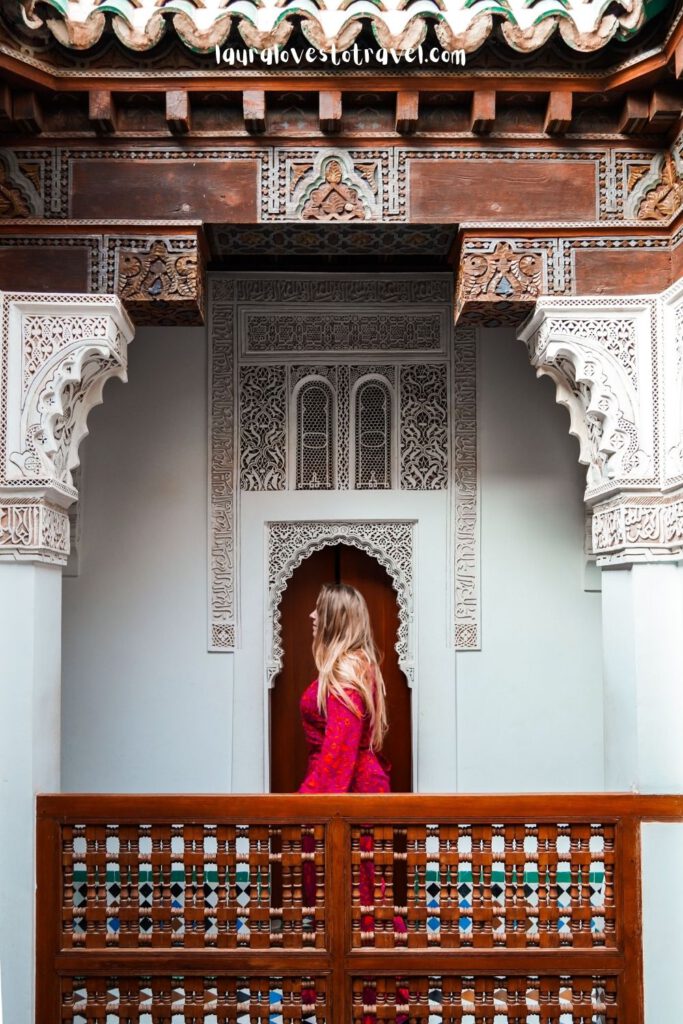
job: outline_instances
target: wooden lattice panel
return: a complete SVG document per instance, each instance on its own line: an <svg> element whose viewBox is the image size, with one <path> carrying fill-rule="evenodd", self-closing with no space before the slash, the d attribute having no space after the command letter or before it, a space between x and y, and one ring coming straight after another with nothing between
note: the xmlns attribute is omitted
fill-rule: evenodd
<svg viewBox="0 0 683 1024"><path fill-rule="evenodd" d="M351 834L353 946L381 948L468 947L542 948L567 947L582 949L616 946L616 916L614 884L615 826L574 822L570 824L467 824L354 827Z"/></svg>
<svg viewBox="0 0 683 1024"><path fill-rule="evenodd" d="M324 826L254 824L250 825L90 825L63 825L62 830L62 948L135 947L230 948L262 949L324 947Z"/></svg>
<svg viewBox="0 0 683 1024"><path fill-rule="evenodd" d="M116 977L78 977L65 980L62 989L61 1024L170 1024L249 1024L256 1021L270 1024L325 1024L327 1017L326 984L324 978L298 977L183 977L145 976Z"/></svg>
<svg viewBox="0 0 683 1024"><path fill-rule="evenodd" d="M376 1024L382 1020L400 1024L505 1024L615 1024L619 1020L616 979L610 977L592 976L510 976L493 977L473 976L387 977L353 978L352 1024Z"/></svg>

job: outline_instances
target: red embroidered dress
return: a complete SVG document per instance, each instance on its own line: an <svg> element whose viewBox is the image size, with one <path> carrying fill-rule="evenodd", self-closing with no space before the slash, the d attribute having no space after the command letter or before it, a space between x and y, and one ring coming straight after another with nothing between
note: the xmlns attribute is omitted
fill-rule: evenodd
<svg viewBox="0 0 683 1024"><path fill-rule="evenodd" d="M300 793L381 793L390 791L389 763L370 749L370 723L361 695L354 691L349 691L349 698L359 713L356 714L334 695L329 695L326 718L318 712L317 701L318 680L316 678L303 693L300 704L303 727L309 750L309 762L306 777L299 789Z"/></svg>

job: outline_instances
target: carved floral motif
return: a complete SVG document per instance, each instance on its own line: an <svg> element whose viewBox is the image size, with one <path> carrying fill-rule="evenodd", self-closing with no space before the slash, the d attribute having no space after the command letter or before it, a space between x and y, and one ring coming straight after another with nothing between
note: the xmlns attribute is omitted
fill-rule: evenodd
<svg viewBox="0 0 683 1024"><path fill-rule="evenodd" d="M344 221L365 220L366 211L357 191L342 181L343 171L339 161L332 159L325 165L324 176L324 183L312 191L300 214L303 220Z"/></svg>
<svg viewBox="0 0 683 1024"><path fill-rule="evenodd" d="M672 154L666 154L657 177L652 183L649 175L640 181L639 190L642 197L637 208L637 219L643 221L668 222L671 218L683 205L683 184L676 160Z"/></svg>
<svg viewBox="0 0 683 1024"><path fill-rule="evenodd" d="M140 240L134 249L122 247L118 249L116 290L138 324L150 323L156 325L203 324L204 287L203 272L196 242L185 238Z"/></svg>
<svg viewBox="0 0 683 1024"><path fill-rule="evenodd" d="M43 215L44 205L37 186L35 165L27 166L20 165L14 152L8 149L0 149L0 219L20 219Z"/></svg>

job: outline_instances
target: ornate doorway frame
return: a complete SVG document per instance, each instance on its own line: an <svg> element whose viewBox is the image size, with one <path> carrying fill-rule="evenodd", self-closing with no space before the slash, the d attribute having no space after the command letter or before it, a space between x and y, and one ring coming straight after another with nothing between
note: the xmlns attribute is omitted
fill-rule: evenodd
<svg viewBox="0 0 683 1024"><path fill-rule="evenodd" d="M412 696L411 736L413 753L412 784L416 785L419 754L418 741L418 715L416 602L414 593L417 519L335 520L313 520L270 520L266 522L266 545L265 570L266 648L264 688L264 715L268 712L268 695L283 664L283 653L280 613L281 601L288 582L297 568L313 553L331 545L343 543L364 551L379 562L390 576L397 600L399 613L399 628L395 646L401 671L405 674ZM268 723L264 720L265 766L268 770L271 755Z"/></svg>
<svg viewBox="0 0 683 1024"><path fill-rule="evenodd" d="M266 631L267 635L266 660L266 688L270 689L282 667L283 654L280 615L280 604L288 582L296 569L311 554L327 546L342 543L357 547L375 558L386 570L392 580L399 607L399 630L395 646L399 659L399 666L406 676L409 686L414 689L417 655L415 644L415 608L413 591L415 576L415 520L344 520L270 521L266 524L267 568Z"/></svg>

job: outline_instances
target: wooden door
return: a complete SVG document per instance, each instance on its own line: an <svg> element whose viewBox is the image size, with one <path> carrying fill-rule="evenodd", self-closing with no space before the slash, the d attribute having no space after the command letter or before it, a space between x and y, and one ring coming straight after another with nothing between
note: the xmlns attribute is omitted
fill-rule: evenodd
<svg viewBox="0 0 683 1024"><path fill-rule="evenodd" d="M312 627L309 615L314 608L320 587L327 582L343 582L356 587L366 599L377 644L383 656L381 667L386 686L389 722L389 728L382 751L392 764L392 791L408 792L412 789L412 759L410 690L399 666L395 647L399 623L398 606L391 579L384 568L371 556L354 547L340 544L326 547L310 556L295 571L284 593L280 607L283 648L283 668L271 690L270 705L271 792L296 792L306 773L307 751L299 713L299 700L304 690L317 675L311 650Z"/></svg>

